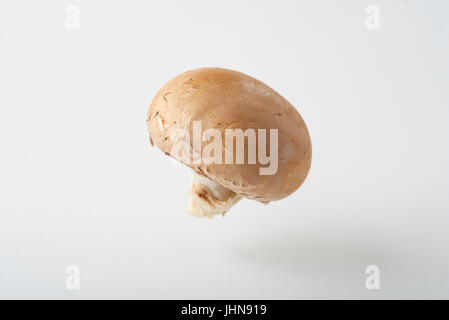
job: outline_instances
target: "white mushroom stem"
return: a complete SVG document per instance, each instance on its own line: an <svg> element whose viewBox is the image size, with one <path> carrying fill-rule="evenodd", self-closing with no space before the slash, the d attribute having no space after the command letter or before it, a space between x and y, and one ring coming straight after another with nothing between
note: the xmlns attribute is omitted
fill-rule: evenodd
<svg viewBox="0 0 449 320"><path fill-rule="evenodd" d="M188 213L194 216L211 218L215 215L220 214L224 215L233 205L241 199L239 195L217 183L209 179L194 172L192 184L189 195L187 210Z"/></svg>

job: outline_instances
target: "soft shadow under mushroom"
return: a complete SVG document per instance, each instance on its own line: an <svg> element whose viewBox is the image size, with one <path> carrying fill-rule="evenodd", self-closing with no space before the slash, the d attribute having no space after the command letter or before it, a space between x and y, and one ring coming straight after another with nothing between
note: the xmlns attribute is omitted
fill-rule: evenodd
<svg viewBox="0 0 449 320"><path fill-rule="evenodd" d="M267 268L280 272L304 276L308 275L328 277L337 274L341 277L351 276L355 273L363 278L365 267L371 264L388 267L389 271L401 269L406 262L400 259L400 254L395 253L394 249L383 245L372 239L352 237L342 233L336 232L332 234L312 233L302 233L290 230L290 231L276 234L269 237L264 233L250 242L235 242L232 248L232 254L246 263L255 264L262 268Z"/></svg>

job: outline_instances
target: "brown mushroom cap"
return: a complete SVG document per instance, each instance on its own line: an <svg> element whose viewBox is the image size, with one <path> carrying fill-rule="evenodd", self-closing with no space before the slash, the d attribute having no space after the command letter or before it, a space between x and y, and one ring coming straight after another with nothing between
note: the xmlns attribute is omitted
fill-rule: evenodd
<svg viewBox="0 0 449 320"><path fill-rule="evenodd" d="M157 145L163 152L170 154L175 144L179 143L179 134L175 134L177 129L186 130L193 137L193 120L201 121L202 131L212 127L218 129L224 137L226 129L240 129L244 131L249 128L256 129L278 129L278 169L274 175L261 175L258 168L267 166L259 163L258 158L256 164L233 164L200 163L196 164L190 162L184 163L198 173L244 197L264 202L282 199L296 190L305 180L311 164L311 145L309 133L303 119L294 107L284 98L265 84L243 73L219 68L202 68L183 73L172 79L160 89L151 103L147 118L151 144ZM247 143L245 143L245 160L247 153ZM202 147L211 142L203 141ZM267 144L270 138L267 132ZM193 149L193 141L189 142ZM223 150L225 140L223 137Z"/></svg>

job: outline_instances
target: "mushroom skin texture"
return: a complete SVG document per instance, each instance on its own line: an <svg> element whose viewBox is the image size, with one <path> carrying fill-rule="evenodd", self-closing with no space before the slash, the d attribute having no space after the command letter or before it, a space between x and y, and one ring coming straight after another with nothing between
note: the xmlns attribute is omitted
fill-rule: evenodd
<svg viewBox="0 0 449 320"><path fill-rule="evenodd" d="M189 196L188 212L193 215L210 217L216 214L223 214L242 197L265 203L285 198L299 188L307 176L311 163L311 143L309 133L305 123L296 109L278 93L262 82L245 74L236 71L219 68L201 68L182 73L171 80L162 87L151 102L147 117L147 122L151 145L155 145L168 155L187 165L196 173ZM192 159L211 141L202 139L201 150L196 150L193 141L194 129L193 121L201 121L202 131L211 128L218 129L223 137L223 160L226 152L225 143L225 129L253 129L278 130L278 169L273 175L261 175L259 169L268 165L260 163L258 157L255 164L249 164L247 160L248 142L245 138L245 164L235 164L215 163L203 158L198 161L187 161L174 152L181 145L187 145ZM270 142L267 132L267 144ZM233 148L237 147L234 140Z"/></svg>

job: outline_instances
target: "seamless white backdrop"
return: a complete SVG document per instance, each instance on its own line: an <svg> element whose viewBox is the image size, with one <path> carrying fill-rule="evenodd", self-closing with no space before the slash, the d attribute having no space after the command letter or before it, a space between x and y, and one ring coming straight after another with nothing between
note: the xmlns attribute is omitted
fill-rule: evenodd
<svg viewBox="0 0 449 320"><path fill-rule="evenodd" d="M29 1L1 1L0 11L0 298L51 298L68 299L91 298L249 298L297 299L306 298L449 298L449 92L449 6L446 1L403 0L281 1ZM299 111L308 125L313 145L312 169L303 187L286 199L266 206L247 200L240 201L224 218L198 219L184 213L192 173L149 146L145 120L147 109L154 94L170 78L189 69L207 66L235 69L262 80L286 97ZM365 268L369 265L380 266L381 290L367 290ZM67 265L80 266L80 290L66 290ZM365 25L367 5L379 6L380 30L368 30ZM66 26L70 4L80 9L79 29L72 30Z"/></svg>

